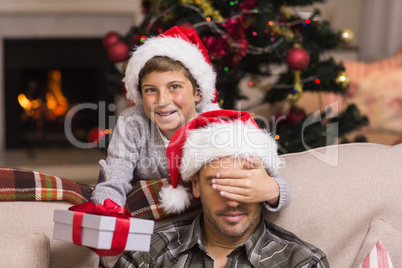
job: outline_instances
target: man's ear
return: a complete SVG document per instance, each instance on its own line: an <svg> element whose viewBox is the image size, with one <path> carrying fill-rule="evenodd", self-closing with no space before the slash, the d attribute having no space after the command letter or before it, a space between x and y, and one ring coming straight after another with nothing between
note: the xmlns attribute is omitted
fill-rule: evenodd
<svg viewBox="0 0 402 268"><path fill-rule="evenodd" d="M194 174L192 177L192 192L195 198L199 198L200 196L199 183L199 179L197 174Z"/></svg>

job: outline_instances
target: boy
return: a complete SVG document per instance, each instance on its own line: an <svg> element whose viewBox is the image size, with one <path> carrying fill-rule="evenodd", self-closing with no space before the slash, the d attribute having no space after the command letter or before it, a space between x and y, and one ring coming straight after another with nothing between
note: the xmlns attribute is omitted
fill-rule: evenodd
<svg viewBox="0 0 402 268"><path fill-rule="evenodd" d="M108 197L121 206L125 204L127 195L135 183L141 180L147 180L165 178L169 177L166 149L170 139L179 128L198 114L208 111L218 109L215 82L216 76L210 63L207 52L195 31L178 27L174 27L156 38L148 38L133 54L128 63L124 80L127 91L127 98L137 105L126 110L119 116L112 139L109 145L107 158L99 162L106 182L98 183L92 195L91 201L96 204L101 203ZM290 200L291 188L287 180L280 177L270 178L263 168L256 168L250 172L231 177L225 177L232 174L220 174L222 178L226 178L220 184L216 183L216 190L227 197L235 200L244 196L239 197L238 192L245 192L248 199L266 201L266 208L273 211L280 209L288 204ZM257 177L259 183L248 186L247 180L253 177ZM261 196L255 189L265 189L265 194ZM176 213L179 211L166 209L166 213Z"/></svg>

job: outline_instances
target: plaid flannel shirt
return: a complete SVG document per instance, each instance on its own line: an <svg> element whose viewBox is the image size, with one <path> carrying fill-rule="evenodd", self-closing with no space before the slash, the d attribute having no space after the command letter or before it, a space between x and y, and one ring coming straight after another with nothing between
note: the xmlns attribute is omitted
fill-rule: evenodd
<svg viewBox="0 0 402 268"><path fill-rule="evenodd" d="M267 221L262 220L253 235L242 245L233 250L227 257L227 262L225 267L237 267L241 268L246 267L310 267L325 268L329 267L325 254L320 250L314 246L303 241L293 234ZM125 267L129 268L138 267L214 267L214 261L207 253L202 243L200 221L202 216L199 215L194 221L185 221L172 223L164 226L157 229L152 237L151 248L149 252L124 252L115 267Z"/></svg>

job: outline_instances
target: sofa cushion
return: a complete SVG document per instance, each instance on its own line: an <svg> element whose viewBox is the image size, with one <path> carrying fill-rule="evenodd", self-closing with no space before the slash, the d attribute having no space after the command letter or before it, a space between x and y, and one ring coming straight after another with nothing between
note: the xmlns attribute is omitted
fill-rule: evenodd
<svg viewBox="0 0 402 268"><path fill-rule="evenodd" d="M353 264L366 236L372 221L377 218L385 219L397 230L402 232L402 196L400 192L402 188L402 175L400 161L402 153L402 144L391 146L363 143L356 143L331 146L324 148L281 156L285 162L285 168L280 170L280 174L289 180L293 188L293 196L291 205L281 212L267 215L267 219L297 235L302 239L318 247L326 253L331 267L336 268L352 267Z"/></svg>
<svg viewBox="0 0 402 268"><path fill-rule="evenodd" d="M402 255L400 254L402 247L402 233L396 229L389 223L383 219L378 218L374 220L370 225L370 228L366 236L362 246L356 258L355 263L353 267L357 267L369 253L372 248L375 247L376 243L381 240L388 252L394 266L395 267L402 267Z"/></svg>
<svg viewBox="0 0 402 268"><path fill-rule="evenodd" d="M49 238L45 235L41 233L33 233L35 234L19 235L0 235L0 267L21 267L44 268L49 267L50 251L50 243Z"/></svg>

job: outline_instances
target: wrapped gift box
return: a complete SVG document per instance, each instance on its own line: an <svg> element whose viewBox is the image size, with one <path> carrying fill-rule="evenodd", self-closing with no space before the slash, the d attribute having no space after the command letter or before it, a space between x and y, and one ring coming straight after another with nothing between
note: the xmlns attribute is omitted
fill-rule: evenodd
<svg viewBox="0 0 402 268"><path fill-rule="evenodd" d="M82 218L81 231L81 242L83 246L99 249L110 250L115 228L117 218L112 216L105 216L85 213ZM149 251L150 247L151 236L154 228L154 221L129 217L131 218L125 219L130 221L130 226L126 244L125 250L130 251ZM54 223L55 221L53 239L71 242L73 242L73 225L74 211L68 210L56 210L54 212Z"/></svg>

